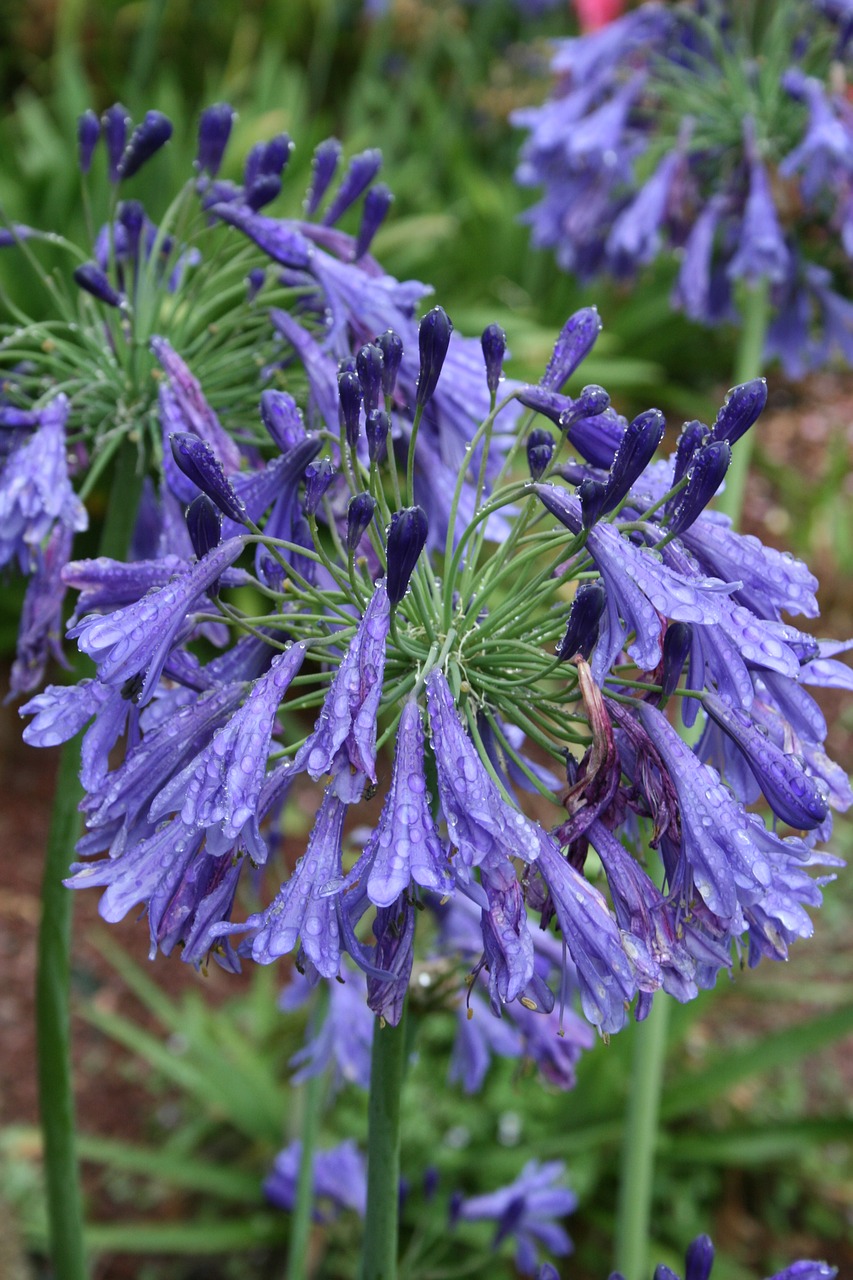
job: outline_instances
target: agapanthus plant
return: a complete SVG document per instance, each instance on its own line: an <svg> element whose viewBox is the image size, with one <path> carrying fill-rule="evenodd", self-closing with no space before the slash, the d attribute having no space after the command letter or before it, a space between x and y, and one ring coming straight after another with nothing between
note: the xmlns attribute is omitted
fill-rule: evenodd
<svg viewBox="0 0 853 1280"><path fill-rule="evenodd" d="M596 32L557 42L551 64L556 82L543 106L516 111L514 123L528 130L516 176L521 185L544 189L542 199L525 215L536 246L553 249L560 266L585 281L604 273L627 281L664 252L674 253L679 265L672 303L694 320L711 325L742 319L749 293L768 294L761 328L766 330L766 358L777 357L792 377L825 362L834 350L853 361L853 311L848 297L853 253L853 124L845 77L850 32L846 7L796 0L773 3L688 0L678 4L644 3Z"/></svg>
<svg viewBox="0 0 853 1280"><path fill-rule="evenodd" d="M69 886L103 888L101 914L114 921L141 904L146 909L151 953L179 951L185 963L267 964L289 954L311 984L360 970L374 1029L365 1275L394 1268L397 1135L384 1096L400 1088L403 1018L414 963L449 908L468 913L448 991L471 989L473 1017L546 1018L575 1004L605 1038L668 994L686 1002L742 962L787 958L790 943L809 934L825 877L811 870L836 863L815 847L853 795L824 750L826 726L808 687L853 684L834 643L818 641L782 615L817 616L816 581L805 565L738 533L706 507L723 481L733 447L762 413L767 391L760 379L733 389L711 427L688 422L668 460L654 461L666 424L655 408L626 423L597 385L570 397L561 389L597 339L600 321L591 308L569 318L541 381L497 399L503 335L487 329L479 378L493 407L467 441L460 438L452 489L440 464L442 409L464 397L474 370L454 355L449 317L437 307L420 322L415 357L398 333L371 334L331 381L313 367L315 341L285 324L308 366L313 405L306 422L287 393L266 392L260 412L270 436L267 461L229 473L214 441L175 430L167 438L186 513L184 538L163 540L169 514L161 505L154 553L135 562L103 558L69 563L62 578L81 593L69 633L96 673L78 686L52 686L26 704L28 742L56 743L84 728L85 830ZM315 787L316 817L300 858L260 907L244 919L238 882L269 860L268 823L303 787ZM281 227L245 210L231 219L269 252L280 252ZM386 420L398 402L408 407L410 429L395 442ZM537 965L537 933L555 929L560 949ZM381 808L364 837L368 800L379 791ZM770 826L750 806L762 794L774 815ZM699 732L690 747L678 728Z"/></svg>

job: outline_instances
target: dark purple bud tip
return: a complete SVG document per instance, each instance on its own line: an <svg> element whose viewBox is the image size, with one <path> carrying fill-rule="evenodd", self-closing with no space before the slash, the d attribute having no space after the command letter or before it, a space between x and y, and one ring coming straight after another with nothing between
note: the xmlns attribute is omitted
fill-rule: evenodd
<svg viewBox="0 0 853 1280"><path fill-rule="evenodd" d="M305 496L304 505L307 515L315 515L323 496L337 474L336 469L329 459L323 458L309 464L305 470Z"/></svg>
<svg viewBox="0 0 853 1280"><path fill-rule="evenodd" d="M277 174L261 172L246 191L245 196L245 203L251 209L256 212L273 202L280 193L282 184L281 179Z"/></svg>
<svg viewBox="0 0 853 1280"><path fill-rule="evenodd" d="M171 121L161 112L153 110L146 113L144 120L135 129L121 158L118 169L118 177L123 180L135 175L139 170L172 136L173 128Z"/></svg>
<svg viewBox="0 0 853 1280"><path fill-rule="evenodd" d="M86 263L74 269L73 278L78 286L99 300L113 307L121 307L123 298L114 288L103 271L93 263Z"/></svg>
<svg viewBox="0 0 853 1280"><path fill-rule="evenodd" d="M362 387L365 413L378 409L382 392L382 380L384 368L384 357L381 349L378 345L369 343L361 347L356 357L356 370Z"/></svg>
<svg viewBox="0 0 853 1280"><path fill-rule="evenodd" d="M420 364L416 395L416 404L422 408L432 398L446 357L453 326L443 307L435 306L421 321L419 327L419 344Z"/></svg>
<svg viewBox="0 0 853 1280"><path fill-rule="evenodd" d="M105 112L102 118L102 126L108 158L108 174L110 182L117 182L120 175L119 168L125 148L130 117L125 107L120 103L116 103Z"/></svg>
<svg viewBox="0 0 853 1280"><path fill-rule="evenodd" d="M585 478L578 487L577 492L581 505L583 529L591 529L604 512L607 493L605 484L592 478Z"/></svg>
<svg viewBox="0 0 853 1280"><path fill-rule="evenodd" d="M710 434L710 429L704 424L696 419L685 423L677 441L673 480L673 485L677 484L685 475L695 453L706 441Z"/></svg>
<svg viewBox="0 0 853 1280"><path fill-rule="evenodd" d="M366 415L366 432L369 461L378 464L383 461L387 450L387 440L390 429L390 416L382 410L376 409Z"/></svg>
<svg viewBox="0 0 853 1280"><path fill-rule="evenodd" d="M714 1246L709 1236L703 1234L696 1238L687 1248L685 1262L685 1280L710 1280L715 1254Z"/></svg>
<svg viewBox="0 0 853 1280"><path fill-rule="evenodd" d="M266 275L266 269L261 267L257 267L250 270L246 277L247 302L251 302L255 299L265 283Z"/></svg>
<svg viewBox="0 0 853 1280"><path fill-rule="evenodd" d="M554 452L555 442L551 434L546 429L535 429L530 432L527 442L527 456L531 477L535 480L539 480L549 464Z"/></svg>
<svg viewBox="0 0 853 1280"><path fill-rule="evenodd" d="M78 162L80 170L84 175L89 172L95 147L100 136L100 123L94 111L88 109L78 117L77 126L78 150Z"/></svg>
<svg viewBox="0 0 853 1280"><path fill-rule="evenodd" d="M171 433L170 441L174 459L181 471L211 499L223 514L238 523L245 523L246 517L245 506L237 496L211 446L191 433Z"/></svg>
<svg viewBox="0 0 853 1280"><path fill-rule="evenodd" d="M665 633L663 649L661 686L665 697L670 697L677 687L686 661L689 655L694 633L690 624L679 622L670 622Z"/></svg>
<svg viewBox="0 0 853 1280"><path fill-rule="evenodd" d="M336 171L342 151L342 145L337 138L329 138L320 143L315 150L312 162L311 180L305 203L305 212L309 217L316 211Z"/></svg>
<svg viewBox="0 0 853 1280"><path fill-rule="evenodd" d="M582 309L570 316L559 335L547 367L540 384L546 390L559 391L567 380L580 364L592 348L602 328L596 307Z"/></svg>
<svg viewBox="0 0 853 1280"><path fill-rule="evenodd" d="M669 532L679 535L692 525L715 495L721 484L731 461L732 450L727 440L719 440L706 445L698 450L687 473L687 484L673 503L668 524Z"/></svg>
<svg viewBox="0 0 853 1280"><path fill-rule="evenodd" d="M393 394L403 354L403 343L399 335L393 330L389 329L376 338L375 344L382 351L384 360L382 382L384 396L389 396Z"/></svg>
<svg viewBox="0 0 853 1280"><path fill-rule="evenodd" d="M375 235L384 221L393 202L393 196L390 190L384 183L374 184L367 192L364 201L362 217L356 240L354 255L355 260L360 259L369 249Z"/></svg>
<svg viewBox="0 0 853 1280"><path fill-rule="evenodd" d="M429 1201L433 1199L437 1191L440 1180L440 1175L436 1166L430 1164L424 1172L423 1181L423 1192L425 1200Z"/></svg>
<svg viewBox="0 0 853 1280"><path fill-rule="evenodd" d="M402 599L406 592L417 561L425 545L428 531L428 521L425 511L418 505L393 513L387 533L387 592L391 607L396 606Z"/></svg>
<svg viewBox="0 0 853 1280"><path fill-rule="evenodd" d="M579 655L587 661L598 637L599 625L606 603L606 592L601 582L586 582L579 585L571 607L565 635L557 647L556 654L560 661L568 661Z"/></svg>
<svg viewBox="0 0 853 1280"><path fill-rule="evenodd" d="M198 143L195 167L200 172L205 172L211 177L215 177L219 171L227 143L229 139L236 113L229 103L218 103L207 107L200 116L198 132Z"/></svg>
<svg viewBox="0 0 853 1280"><path fill-rule="evenodd" d="M206 494L200 493L187 508L186 521L189 534L196 556L200 560L220 543L222 518L218 509Z"/></svg>
<svg viewBox="0 0 853 1280"><path fill-rule="evenodd" d="M594 384L584 387L569 409L563 411L560 415L558 422L560 429L567 432L579 421L602 414L610 405L610 397L603 387Z"/></svg>
<svg viewBox="0 0 853 1280"><path fill-rule="evenodd" d="M665 1264L662 1263L657 1265L654 1272L653 1280L680 1280L677 1274Z"/></svg>
<svg viewBox="0 0 853 1280"><path fill-rule="evenodd" d="M730 390L712 428L712 436L714 440L727 440L731 446L753 425L766 405L767 399L767 386L765 378L758 378L735 387Z"/></svg>
<svg viewBox="0 0 853 1280"><path fill-rule="evenodd" d="M295 401L289 393L273 390L267 390L262 393L260 401L260 414L265 427L276 444L283 453L287 453L306 437L306 433L302 416Z"/></svg>
<svg viewBox="0 0 853 1280"><path fill-rule="evenodd" d="M118 222L124 228L126 239L127 257L132 260L137 259L140 239L145 220L145 212L141 203L135 200L121 202L118 211Z"/></svg>
<svg viewBox="0 0 853 1280"><path fill-rule="evenodd" d="M357 372L342 372L338 379L338 385L341 420L345 428L347 442L352 449L357 445L359 433L359 421L362 396L362 388Z"/></svg>
<svg viewBox="0 0 853 1280"><path fill-rule="evenodd" d="M382 153L377 149L370 149L353 157L334 197L322 218L323 225L332 226L362 194L368 187L376 176L382 164Z"/></svg>
<svg viewBox="0 0 853 1280"><path fill-rule="evenodd" d="M347 532L346 537L347 547L350 552L355 552L364 534L371 522L376 508L376 501L368 494L363 492L355 495L350 499L347 510Z"/></svg>
<svg viewBox="0 0 853 1280"><path fill-rule="evenodd" d="M481 343L486 370L486 379L488 388L491 394L495 394L501 380L503 362L506 351L506 333L500 325L494 323L487 326L481 337Z"/></svg>
<svg viewBox="0 0 853 1280"><path fill-rule="evenodd" d="M628 425L610 469L603 513L611 511L620 503L651 461L663 437L665 426L665 417L658 409L651 409L640 414Z"/></svg>

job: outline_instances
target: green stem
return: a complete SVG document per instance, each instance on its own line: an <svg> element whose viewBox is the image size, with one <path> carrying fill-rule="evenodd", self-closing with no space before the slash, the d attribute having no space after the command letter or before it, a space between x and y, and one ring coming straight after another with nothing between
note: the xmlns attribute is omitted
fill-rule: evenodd
<svg viewBox="0 0 853 1280"><path fill-rule="evenodd" d="M73 894L61 883L67 875L80 824L78 804L84 792L79 781L80 736L64 745L60 758L44 871L36 976L36 1019L39 1099L44 1155L50 1253L56 1280L85 1280L87 1272L83 1234L83 1214L76 1146L70 1036L70 962ZM142 478L137 473L137 448L127 444L117 461L100 549L103 555L118 556L125 553L132 532Z"/></svg>
<svg viewBox="0 0 853 1280"><path fill-rule="evenodd" d="M77 1159L70 1052L70 1020L69 1013L72 894L61 884L69 869L69 853L76 841L80 819L77 806L84 793L79 782L80 744L77 738L64 746L60 758L44 873L36 982L38 1078L49 1228L49 1245L57 1280L83 1280L87 1274L83 1237L83 1212Z"/></svg>
<svg viewBox="0 0 853 1280"><path fill-rule="evenodd" d="M669 1017L669 997L659 992L645 1021L635 1025L634 1061L623 1142L622 1169L617 1210L615 1268L628 1280L645 1280L648 1274L648 1249L654 1175L654 1159Z"/></svg>
<svg viewBox="0 0 853 1280"><path fill-rule="evenodd" d="M743 307L743 321L735 365L735 385L760 377L763 367L763 356L769 318L769 286L765 279L746 289ZM730 517L735 527L738 525L743 505L746 483L755 437L753 428L736 442L731 463L726 476L726 487L716 504L718 509Z"/></svg>
<svg viewBox="0 0 853 1280"><path fill-rule="evenodd" d="M325 1087L325 1073L320 1072L308 1078L303 1091L303 1112L301 1128L301 1150L295 1202L291 1219L291 1229L288 1246L287 1280L306 1280L309 1274L308 1257L314 1200L314 1156L320 1124L320 1118ZM326 995L321 989L321 997Z"/></svg>
<svg viewBox="0 0 853 1280"><path fill-rule="evenodd" d="M394 1280L397 1274L400 1154L400 1100L406 1057L406 1014L405 1009L399 1025L394 1028L377 1018L374 1029L368 1114L368 1172L367 1203L360 1280Z"/></svg>

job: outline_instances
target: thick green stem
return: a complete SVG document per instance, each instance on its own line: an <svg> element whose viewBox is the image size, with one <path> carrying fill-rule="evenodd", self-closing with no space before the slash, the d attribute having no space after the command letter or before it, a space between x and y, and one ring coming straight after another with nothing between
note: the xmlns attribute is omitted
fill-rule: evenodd
<svg viewBox="0 0 853 1280"><path fill-rule="evenodd" d="M38 1077L51 1254L57 1280L83 1280L87 1273L83 1240L83 1213L77 1161L70 1051L69 991L70 987L71 893L62 884L79 829L78 804L83 792L78 779L80 752L79 739L66 744L61 754L44 873L36 982Z"/></svg>
<svg viewBox="0 0 853 1280"><path fill-rule="evenodd" d="M79 780L80 737L65 744L61 753L43 879L36 980L36 1011L39 1100L43 1139L50 1253L56 1280L84 1280L87 1273L83 1235L83 1215L76 1147L70 1041L70 962L72 911L72 893L61 884L67 875L80 825L78 805L83 793ZM126 551L135 518L141 481L137 472L138 450L128 444L118 458L101 545L103 555L121 556Z"/></svg>
<svg viewBox="0 0 853 1280"><path fill-rule="evenodd" d="M743 320L735 367L735 385L760 377L763 368L765 343L769 318L769 286L767 280L762 280L745 290L743 309ZM753 428L736 442L733 452L732 461L726 476L726 487L716 504L719 509L731 518L736 528L739 522L744 500L746 482L755 438Z"/></svg>
<svg viewBox="0 0 853 1280"><path fill-rule="evenodd" d="M634 1060L624 1134L616 1231L615 1267L628 1280L646 1280L648 1273L648 1250L654 1176L654 1159L669 1017L669 997L661 992L656 996L646 1021L634 1025Z"/></svg>
<svg viewBox="0 0 853 1280"><path fill-rule="evenodd" d="M406 1058L406 1014L404 1010L399 1026L393 1027L377 1019L374 1030L368 1117L368 1170L367 1203L360 1280L394 1280L397 1274L400 1156L400 1102Z"/></svg>

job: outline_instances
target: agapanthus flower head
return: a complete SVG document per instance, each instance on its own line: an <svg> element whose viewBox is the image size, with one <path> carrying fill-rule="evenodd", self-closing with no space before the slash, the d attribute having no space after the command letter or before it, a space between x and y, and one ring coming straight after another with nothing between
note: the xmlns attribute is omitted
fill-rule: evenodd
<svg viewBox="0 0 853 1280"><path fill-rule="evenodd" d="M666 423L654 408L625 421L595 383L570 397L561 388L592 346L601 324L592 308L570 316L539 384L486 383L481 345L454 333L440 308L428 313L418 334L413 301L334 226L257 216L240 197L209 209L273 259L300 298L297 312L273 306L268 321L283 338L275 370L292 390L258 390L260 408L236 434L208 398L204 382L165 335L151 335L162 473L133 543L139 559L68 560L76 511L66 469L63 399L2 410L19 436L1 473L8 549L36 571L19 665L22 689L55 643L63 589L79 592L69 636L95 663L97 678L70 695L54 689L28 704L30 741L49 745L84 727L85 830L69 884L103 888L101 912L110 921L143 904L153 950L234 971L243 959L267 965L291 953L307 983L350 981L367 1014L398 1024L419 966L440 972L444 1006L459 1020L453 1076L474 1089L495 1052L534 1062L545 1080L567 1089L582 1049L648 1013L654 999L691 1000L746 948L749 962L784 957L795 940L809 935L822 884L813 839L853 797L824 748L826 728L805 685L853 682L834 648L797 629L784 614L816 615L815 580L802 564L735 532L707 507L742 436L761 412L767 391L760 381L734 388L712 426L687 424L670 459L655 460ZM500 1234L519 1238L526 1267L537 1231L532 1178L502 1200ZM278 892L244 912L243 869L270 862L284 845ZM313 791L315 818L302 839L289 835L289 796ZM749 808L760 792L792 832L782 835ZM143 255L146 223L130 208L121 229ZM513 477L504 461L526 443L533 480ZM280 165L285 145L276 139L251 169ZM362 157L340 189L355 190L375 161ZM682 722L700 721L694 748L676 732ZM585 868L591 847L604 874L593 881ZM440 943L424 957L425 918ZM531 432L518 401L543 417Z"/></svg>
<svg viewBox="0 0 853 1280"><path fill-rule="evenodd" d="M732 0L710 5L692 0L682 6L642 5L585 34L557 42L552 60L553 88L544 105L517 110L513 122L528 130L516 176L521 185L542 188L542 198L526 215L535 245L553 250L561 267L586 281L605 272L619 279L632 278L661 253L674 254L680 266L671 302L695 320L710 325L738 319L745 290L767 289L771 316L766 355L779 357L793 376L825 361L834 348L850 361L849 316L840 319L853 253L851 222L853 179L853 118L831 75L832 42L826 38L837 16L809 0L787 0L766 8L750 5L747 19ZM813 275L815 268L828 272L824 284Z"/></svg>

